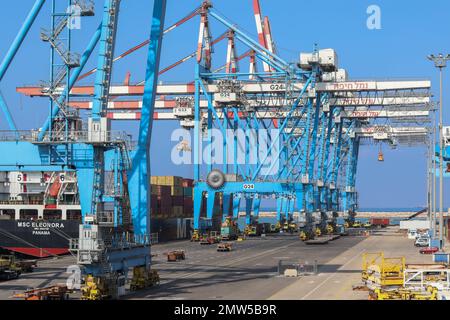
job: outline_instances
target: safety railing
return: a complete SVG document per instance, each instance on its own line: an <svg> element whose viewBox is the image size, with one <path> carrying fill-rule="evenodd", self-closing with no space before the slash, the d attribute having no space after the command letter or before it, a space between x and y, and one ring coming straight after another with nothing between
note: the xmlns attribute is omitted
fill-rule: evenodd
<svg viewBox="0 0 450 320"><path fill-rule="evenodd" d="M97 222L101 225L114 225L114 211L103 211L97 213Z"/></svg>
<svg viewBox="0 0 450 320"><path fill-rule="evenodd" d="M18 131L0 131L0 142L5 142L9 141L14 142L26 141L24 142L59 143L94 143L98 142L105 143L125 143L129 150L135 146L136 142L132 141L132 136L123 131L100 131L96 132L82 131L71 131L67 133L63 132L57 133L56 132L48 133L42 141L38 140L39 130L20 130Z"/></svg>

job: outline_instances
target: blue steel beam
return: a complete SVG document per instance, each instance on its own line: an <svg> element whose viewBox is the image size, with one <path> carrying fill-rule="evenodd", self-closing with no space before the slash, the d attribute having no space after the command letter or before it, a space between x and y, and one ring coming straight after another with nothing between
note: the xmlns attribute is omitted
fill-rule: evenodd
<svg viewBox="0 0 450 320"><path fill-rule="evenodd" d="M302 90L290 110L282 124L279 129L281 133L282 132L283 132L287 125L289 121L288 121L291 117L295 110L298 108L299 104L312 80L312 77L309 77L309 78L304 85L304 86ZM258 167L255 171L252 177L252 181L254 181L259 173L268 157L272 150L278 142L280 137L280 135L276 135L275 139L273 140L271 145L266 155L260 163Z"/></svg>
<svg viewBox="0 0 450 320"><path fill-rule="evenodd" d="M147 61L147 68L144 88L144 92L138 142L136 153L132 160L132 170L130 174L130 181L129 185L133 224L135 234L141 235L150 233L150 217L151 209L150 198L151 200L150 189L150 146L152 134L154 108L160 61L163 34L167 0L155 0L154 2L152 23L151 27L150 42Z"/></svg>
<svg viewBox="0 0 450 320"><path fill-rule="evenodd" d="M99 49L96 76L96 80L94 86L94 93L92 113L92 121L99 124L101 119L105 116L108 104L112 70L112 65L116 40L117 26L120 8L120 0L105 0L101 28L101 34L99 42ZM93 186L92 207L91 214L96 215L102 203L101 199L104 192L103 188L104 182L104 172L103 161L105 150L104 146L94 146L94 159ZM114 206L114 211L118 211L119 203ZM91 192L87 189L81 192ZM114 220L117 221L117 214ZM86 173L90 176L92 173ZM106 128L102 128L104 131Z"/></svg>
<svg viewBox="0 0 450 320"><path fill-rule="evenodd" d="M323 182L325 186L320 190L319 197L320 207L326 211L330 211L330 209L327 205L326 195L329 191L327 183L326 178L328 174L328 164L330 157L330 150L331 138L333 123L333 112L329 112L328 116L328 120L326 128L327 128L327 132L325 144L325 149L323 155L322 166L320 174Z"/></svg>
<svg viewBox="0 0 450 320"><path fill-rule="evenodd" d="M1 92L0 93L0 107L5 117L8 124L10 130L15 131L16 131L16 136L18 137L17 127L16 126L13 118L9 110L5 100Z"/></svg>
<svg viewBox="0 0 450 320"><path fill-rule="evenodd" d="M13 60L15 56L19 50L22 44L44 4L46 0L37 0L33 6L26 19L13 42L10 47L0 66L0 82L2 81ZM0 93L0 105L3 112L7 120L10 130L17 131L16 125L13 120L7 105Z"/></svg>
<svg viewBox="0 0 450 320"><path fill-rule="evenodd" d="M5 57L0 65L0 81L2 80L19 49L24 40L32 26L41 9L45 2L45 0L37 0L31 10L24 23L18 33L15 39L11 45Z"/></svg>
<svg viewBox="0 0 450 320"><path fill-rule="evenodd" d="M106 111L109 99L108 96L111 80L111 75L114 51L116 42L115 39L120 6L120 1L116 0L106 0L104 5L101 29L101 34L99 42L99 53L97 65L96 79L94 86L94 94L92 112L92 117L94 120L98 120L103 116Z"/></svg>
<svg viewBox="0 0 450 320"><path fill-rule="evenodd" d="M335 126L336 130L334 144L334 154L332 160L332 167L330 173L330 179L333 184L337 189L338 169L338 165L340 161L342 144L342 133L343 125L342 120ZM334 211L338 211L338 205L336 196L337 190L335 189L330 192L328 201L329 203L329 207Z"/></svg>
<svg viewBox="0 0 450 320"><path fill-rule="evenodd" d="M314 166L316 153L317 139L317 135L319 124L319 119L321 103L322 99L320 94L317 94L316 99L316 104L314 112L314 119L312 131L310 141L310 148L308 157L307 161L308 171L308 175L309 179L314 180ZM314 205L314 184L309 184L305 187L307 187L307 191L306 195L307 199L307 204L306 202L307 207L310 211L314 211L316 209Z"/></svg>
<svg viewBox="0 0 450 320"><path fill-rule="evenodd" d="M325 144L326 146L326 138L328 134L328 127L326 126L327 122L327 114L324 112L322 112L320 118L320 123L322 130L320 131L319 140L318 161L318 174L317 179L323 181L324 172L326 157ZM317 204L318 209L322 211L321 194L324 188L317 186L314 195L315 201Z"/></svg>

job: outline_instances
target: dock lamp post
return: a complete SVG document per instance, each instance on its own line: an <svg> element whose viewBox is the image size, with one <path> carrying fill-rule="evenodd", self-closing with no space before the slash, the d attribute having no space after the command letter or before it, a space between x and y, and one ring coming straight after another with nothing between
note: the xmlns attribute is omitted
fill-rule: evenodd
<svg viewBox="0 0 450 320"><path fill-rule="evenodd" d="M436 56L432 54L427 57L430 61L434 62L435 67L439 69L440 77L440 90L439 113L439 171L439 212L440 210L439 219L439 239L442 248L444 239L443 234L443 148L444 150L443 141L443 78L443 70L447 65L447 61L450 60L450 54L444 55L441 53Z"/></svg>

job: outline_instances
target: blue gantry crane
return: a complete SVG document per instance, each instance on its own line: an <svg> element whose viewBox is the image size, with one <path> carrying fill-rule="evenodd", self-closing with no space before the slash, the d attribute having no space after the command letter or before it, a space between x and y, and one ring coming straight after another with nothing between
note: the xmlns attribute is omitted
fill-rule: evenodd
<svg viewBox="0 0 450 320"><path fill-rule="evenodd" d="M230 216L237 218L241 203L245 203L246 224L251 224L258 217L262 201L267 198L276 198L278 222L282 223L292 221L295 212L302 227L302 238L306 239L333 230L338 211L343 211L350 226L357 207L357 196L355 182L359 135L375 134L367 131L376 127L370 127L373 120L404 117L403 121L428 114L428 110L420 110L430 97L420 91L429 88L428 81L349 81L346 71L337 67L337 56L333 49L317 50L300 56L300 65L290 64L258 42L213 10L211 2L205 1L202 6L175 25L199 15L201 19L197 55L190 55L175 64L197 57L194 85L159 85L157 90L165 95L165 101L156 101L157 120L179 120L182 127L193 129L194 141L193 155L196 183L194 225L197 231L203 228L202 223L211 224L217 194L223 199L223 218ZM212 45L224 37L229 39L227 65L212 71ZM215 140L214 129L225 137L221 165L215 165L215 151L206 150L206 159L200 139L210 143ZM251 56L251 66L249 74L237 69L237 42L248 50L241 57ZM214 21L228 30L222 36L212 41L210 25ZM125 119L138 119L136 112L120 113L111 108L112 118ZM126 86L111 89L115 98L122 92L141 92ZM256 72L256 58L268 67L263 72ZM267 136L264 143L254 138L265 132ZM165 105L174 96L175 108ZM201 217L203 203L206 216ZM218 188L214 180L225 188ZM133 182L133 188L142 184ZM398 111L398 107L410 109ZM138 203L135 198L130 205ZM363 127L366 131L358 132ZM171 27L164 32L175 29ZM231 136L223 135L232 132Z"/></svg>
<svg viewBox="0 0 450 320"><path fill-rule="evenodd" d="M139 288L151 283L152 277L149 227L150 221L150 191L149 187L150 163L149 148L151 137L155 91L157 81L166 6L166 0L154 1L142 113L137 149L131 151L128 135L111 131L111 120L107 118L107 110L121 0L105 0L101 24L94 33L84 53L80 56L71 51L71 30L68 26L75 13L79 17L95 15L92 1L68 0L63 11L58 11L61 3L54 0L50 3L52 11L52 29L41 33L41 39L49 43L51 50L51 81L43 84L41 90L50 98L49 117L38 131L22 132L18 134L11 116L3 100L1 106L12 131L0 144L0 149L8 155L0 160L0 171L26 171L76 172L83 218L83 223L80 227L80 239L71 239L71 249L77 253L78 261L84 273L89 276L88 287L83 291L85 298L117 297L129 270L134 268L134 287ZM86 124L75 109L70 107L70 93L87 62L97 46L99 50L92 112ZM36 2L2 64L0 71L3 77L46 0ZM113 190L105 190L105 171L114 179ZM66 10L74 6L80 10ZM98 290L91 290L93 284Z"/></svg>
<svg viewBox="0 0 450 320"><path fill-rule="evenodd" d="M71 32L67 25L74 12L58 12L57 2L52 0L52 30L41 33L41 39L51 46L51 80L40 87L36 95L50 97L49 117L39 130L18 133L4 101L0 97L0 104L10 126L11 134L0 142L0 149L5 155L0 161L0 171L69 171L77 174L83 218L79 239L72 240L71 247L89 279L85 297L98 298L89 288L102 288L101 295L117 296L129 270L133 269L133 284L136 288L146 286L152 277L150 241L150 145L154 119L180 121L181 126L193 131L194 217L194 238L198 238L203 228L211 227L216 199L222 197L221 220L238 218L241 204L245 205L245 225L250 226L257 221L263 200L271 199L276 202L278 223L283 227L295 222L304 241L335 230L338 212L342 211L351 227L357 208L356 178L359 148L362 140L392 141L401 137L424 136L422 128L374 125L376 119L402 118L403 123L414 124L417 117L428 117L428 110L424 107L429 101L429 81L350 81L345 70L338 68L336 52L332 49L315 49L310 53L302 53L298 62L288 63L276 53L268 39L271 32L260 30L258 42L213 9L211 1L204 1L198 9L168 29L164 29L166 0L155 0L148 48L146 76L142 84L129 89L129 83L118 87L111 84L117 32L121 0L105 0L102 13L102 21L81 56L71 53ZM187 56L172 66L196 57L193 83L182 85L158 84L159 67L163 34L197 15L201 18L197 53ZM36 3L0 68L0 81L45 1ZM136 147L132 149L127 134L111 131L111 120L118 119L139 119L139 135ZM123 92L140 97L142 101L139 117L134 113L120 113L110 107ZM97 69L88 72L96 75L92 93L86 93L90 88L76 88L77 81L97 46ZM93 100L89 119L83 119L74 107L72 91L76 89ZM228 41L227 63L224 68L214 69L213 44L226 37ZM67 5L78 5L80 18L94 15L92 2L68 0ZM242 72L237 65L239 57L250 57L250 72ZM210 26L213 22L226 29L223 35L213 40ZM237 56L237 44L245 47L245 54ZM106 179L112 179L112 190L105 189ZM263 64L263 71L258 72L257 63ZM157 95L164 95L166 100L156 100Z"/></svg>

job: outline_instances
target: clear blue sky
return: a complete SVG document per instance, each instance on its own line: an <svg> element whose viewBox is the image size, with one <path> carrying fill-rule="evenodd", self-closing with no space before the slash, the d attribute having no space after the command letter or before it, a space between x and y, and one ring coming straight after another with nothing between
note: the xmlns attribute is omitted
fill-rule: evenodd
<svg viewBox="0 0 450 320"><path fill-rule="evenodd" d="M353 79L420 78L431 79L437 95L437 73L425 56L431 53L450 52L449 28L450 2L443 0L426 1L350 0L345 1L261 0L264 15L268 15L271 19L272 29L279 53L285 60L296 61L301 51L311 51L315 42L322 48L332 47L338 51L341 68L346 68ZM385 163L377 162L377 148L362 147L358 171L358 183L361 207L415 207L425 205L426 175L425 148L419 148L390 151L385 147ZM46 117L47 100L22 97L15 92L15 87L25 84L35 84L48 78L49 62L49 47L39 39L40 27L49 27L49 0L0 87L21 129L39 128ZM122 52L148 38L153 1L139 0L123 0L117 52ZM177 124L157 123L155 127L152 159L153 173L163 175L176 174L186 176L192 175L191 168L185 166L177 167L169 165L170 149L167 142L173 129ZM198 17L167 36L164 41L162 67L166 66L195 50L198 34ZM2 58L35 0L21 0L4 3L0 16L2 35L0 41L0 54ZM251 0L215 0L215 9L255 37L256 33ZM139 81L144 78L146 49L116 64L114 72L114 83L122 82L127 71L132 71L132 80ZM103 0L96 0L97 17L83 19L82 30L74 32L74 51L82 52L99 20ZM201 1L187 0L168 0L167 26L192 10ZM370 30L366 28L366 8L373 3L381 7L382 30ZM193 75L193 63L187 63L164 76L161 80L181 82L191 80ZM225 48L223 43L215 48L218 55L215 65L223 65ZM450 79L445 83L445 105L450 105L449 91ZM214 22L211 31L217 36L225 29ZM122 122L117 128L135 129L135 124ZM0 117L0 129L7 128L4 119ZM449 123L450 112L444 111L445 122ZM238 51L242 53L246 47L238 44ZM450 206L450 197L446 198L445 206ZM450 185L446 182L446 195L450 189ZM90 68L96 64L95 59L90 62Z"/></svg>

